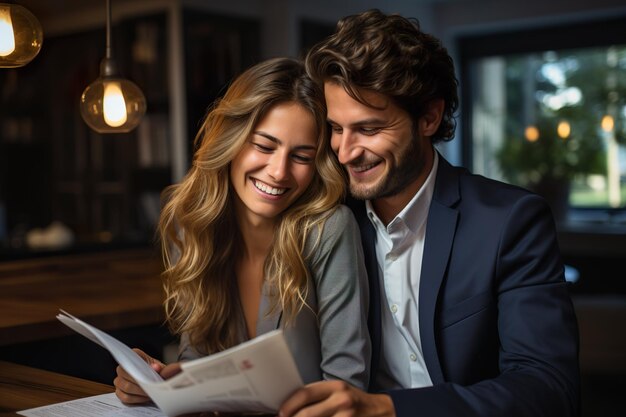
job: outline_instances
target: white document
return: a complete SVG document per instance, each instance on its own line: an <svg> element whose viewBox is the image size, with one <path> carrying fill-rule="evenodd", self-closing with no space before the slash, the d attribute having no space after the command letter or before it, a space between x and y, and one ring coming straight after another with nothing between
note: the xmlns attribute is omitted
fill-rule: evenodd
<svg viewBox="0 0 626 417"><path fill-rule="evenodd" d="M17 414L28 417L167 417L161 410L154 406L127 406L122 403L114 393L110 393L89 397L79 399L20 411Z"/></svg>
<svg viewBox="0 0 626 417"><path fill-rule="evenodd" d="M57 318L69 327L108 350L121 367L130 373L165 415L172 417L182 414L202 411L275 413L287 397L303 385L294 360L282 334L282 330L275 330L222 352L202 358L181 363L182 372L167 380L163 380L146 362L129 347L102 331L61 310Z"/></svg>

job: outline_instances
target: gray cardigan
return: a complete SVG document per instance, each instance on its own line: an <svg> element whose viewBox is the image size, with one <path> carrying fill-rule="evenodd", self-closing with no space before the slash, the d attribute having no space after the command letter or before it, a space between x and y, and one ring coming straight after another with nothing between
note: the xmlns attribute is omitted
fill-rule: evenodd
<svg viewBox="0 0 626 417"><path fill-rule="evenodd" d="M261 300L257 325L257 336L278 328L282 328L303 381L307 383L323 379L341 379L365 390L368 384L371 347L367 324L368 302L368 287L359 230L352 213L346 206L340 205L326 222L317 248L311 253L313 244L319 235L312 232L307 243L307 263L312 279L308 284L307 304L296 317L289 325L285 324L280 310L271 315L266 314L270 304L269 289L264 285ZM183 335L181 339L179 360L193 359L202 356L189 345L187 336ZM241 321L241 342L246 340L245 324Z"/></svg>

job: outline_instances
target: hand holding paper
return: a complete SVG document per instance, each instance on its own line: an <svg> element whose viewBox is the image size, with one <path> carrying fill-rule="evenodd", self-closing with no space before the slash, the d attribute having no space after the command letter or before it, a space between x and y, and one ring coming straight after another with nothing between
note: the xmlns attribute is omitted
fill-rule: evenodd
<svg viewBox="0 0 626 417"><path fill-rule="evenodd" d="M144 404L150 402L150 398L137 382L131 374L126 371L123 367L118 365L116 368L116 376L113 381L116 391L117 397L124 403L129 405ZM180 363L166 365L139 349L135 348L132 350L136 353L158 373L165 379L169 378L180 372ZM175 370L175 372L170 371Z"/></svg>
<svg viewBox="0 0 626 417"><path fill-rule="evenodd" d="M237 412L262 412L275 413L286 398L303 384L281 330L275 330L222 352L206 357L183 363L179 374L165 380L132 349L109 335L63 311L56 317L64 324L108 350L119 364L129 373L162 411L169 416L202 411Z"/></svg>

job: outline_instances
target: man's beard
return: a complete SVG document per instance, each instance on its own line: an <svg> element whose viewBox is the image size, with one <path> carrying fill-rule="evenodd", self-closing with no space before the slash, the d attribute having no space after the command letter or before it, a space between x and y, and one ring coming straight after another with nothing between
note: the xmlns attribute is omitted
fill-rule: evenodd
<svg viewBox="0 0 626 417"><path fill-rule="evenodd" d="M413 138L404 153L398 164L394 167L381 179L373 185L354 183L350 177L350 192L353 197L360 200L373 200L381 198L393 196L403 191L407 186L418 178L422 171L425 164L422 148L418 144L418 140L425 140L422 138Z"/></svg>

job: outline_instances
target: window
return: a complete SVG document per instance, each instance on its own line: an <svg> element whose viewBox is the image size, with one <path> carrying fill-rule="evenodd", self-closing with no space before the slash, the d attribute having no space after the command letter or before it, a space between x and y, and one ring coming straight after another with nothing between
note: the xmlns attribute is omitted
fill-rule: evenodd
<svg viewBox="0 0 626 417"><path fill-rule="evenodd" d="M464 163L476 173L526 187L544 195L551 204L557 221L581 220L626 225L626 98L626 18L596 22L499 34L463 37L458 43L461 60L464 142Z"/></svg>

